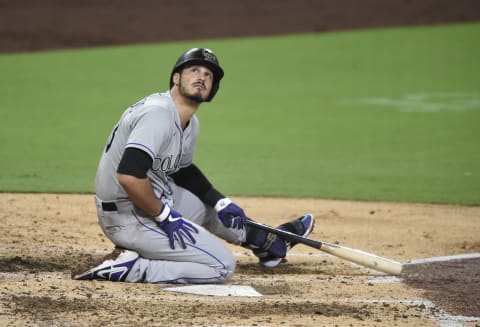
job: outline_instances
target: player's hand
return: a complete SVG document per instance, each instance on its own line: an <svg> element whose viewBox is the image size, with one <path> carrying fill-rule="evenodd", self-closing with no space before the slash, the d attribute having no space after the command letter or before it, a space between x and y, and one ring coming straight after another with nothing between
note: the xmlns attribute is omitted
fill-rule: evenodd
<svg viewBox="0 0 480 327"><path fill-rule="evenodd" d="M165 231L169 238L170 244L171 249L175 249L175 241L180 244L183 249L186 249L185 238L190 242L194 244L196 243L192 233L198 233L198 229L192 224L183 218L181 214L172 209L165 203L162 210L158 216L154 217L154 219L157 223L159 227Z"/></svg>
<svg viewBox="0 0 480 327"><path fill-rule="evenodd" d="M243 209L233 202L228 198L224 198L219 200L215 206L215 210L218 212L218 217L227 228L231 228L242 229L244 226L247 219Z"/></svg>

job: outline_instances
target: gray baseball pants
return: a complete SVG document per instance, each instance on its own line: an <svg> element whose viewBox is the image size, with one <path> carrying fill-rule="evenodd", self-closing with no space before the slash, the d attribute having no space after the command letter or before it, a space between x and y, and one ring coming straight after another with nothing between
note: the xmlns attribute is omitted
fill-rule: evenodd
<svg viewBox="0 0 480 327"><path fill-rule="evenodd" d="M245 241L246 233L244 229L239 230L227 228L222 224L213 208L207 206L189 191L173 184L173 209L180 213L197 227L199 234L193 234L196 242L192 244L186 240L187 249L182 249L180 245L175 242L175 249L170 248L168 237L151 218L147 217L134 207L130 201L116 201L117 211L103 211L101 199L96 198L97 213L100 225L106 236L116 245L139 253L140 257L136 262L126 278L126 282L169 283L214 283L223 282L229 279L235 271L236 261L232 253L219 238L238 245Z"/></svg>

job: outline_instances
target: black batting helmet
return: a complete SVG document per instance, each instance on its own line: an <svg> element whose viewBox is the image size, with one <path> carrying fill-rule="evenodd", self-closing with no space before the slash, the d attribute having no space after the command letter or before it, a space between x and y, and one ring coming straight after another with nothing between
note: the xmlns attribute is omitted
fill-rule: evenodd
<svg viewBox="0 0 480 327"><path fill-rule="evenodd" d="M192 48L181 55L178 59L172 71L170 78L170 88L174 87L173 86L173 77L174 73L181 71L187 64L198 64L207 66L213 73L213 80L212 89L209 96L205 101L210 101L215 95L219 88L220 81L223 77L224 73L223 69L219 66L219 62L216 56L210 49L204 48Z"/></svg>

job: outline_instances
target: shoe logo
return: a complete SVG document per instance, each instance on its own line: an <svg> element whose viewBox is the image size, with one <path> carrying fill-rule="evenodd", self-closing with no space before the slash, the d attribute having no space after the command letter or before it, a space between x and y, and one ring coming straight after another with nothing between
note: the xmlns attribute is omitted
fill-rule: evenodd
<svg viewBox="0 0 480 327"><path fill-rule="evenodd" d="M123 276L128 272L128 268L127 267L123 267L119 266L121 267L110 267L106 269L97 272L97 276L100 278L115 281L122 280Z"/></svg>

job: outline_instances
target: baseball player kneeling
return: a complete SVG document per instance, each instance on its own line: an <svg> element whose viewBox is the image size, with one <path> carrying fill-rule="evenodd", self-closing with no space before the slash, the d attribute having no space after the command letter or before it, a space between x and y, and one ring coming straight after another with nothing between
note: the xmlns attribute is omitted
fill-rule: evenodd
<svg viewBox="0 0 480 327"><path fill-rule="evenodd" d="M73 278L78 280L101 279L116 281L160 283L205 283L224 282L234 274L236 262L234 257L218 238L253 250L262 265L273 268L280 263L294 243L287 242L273 234L246 225L247 216L242 208L214 188L207 178L192 161L199 129L199 124L196 112L202 102L211 101L219 89L224 73L215 54L207 48L193 48L182 54L175 64L170 76L170 91L149 95L125 110L109 137L99 163L95 181L95 197L99 223L104 233L116 246L115 250L95 267L82 269L77 273L73 273ZM313 228L314 220L311 215L306 215L278 227L306 237Z"/></svg>

